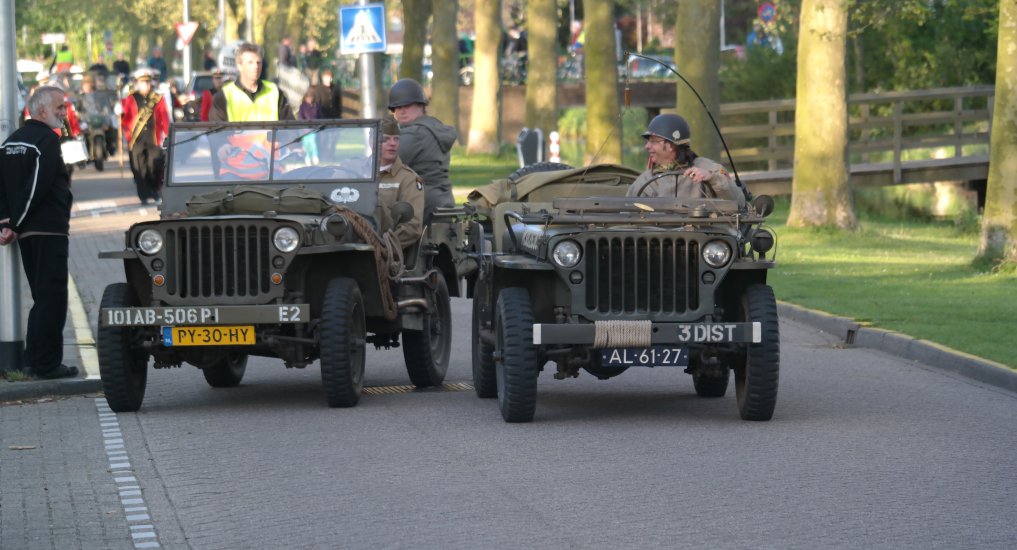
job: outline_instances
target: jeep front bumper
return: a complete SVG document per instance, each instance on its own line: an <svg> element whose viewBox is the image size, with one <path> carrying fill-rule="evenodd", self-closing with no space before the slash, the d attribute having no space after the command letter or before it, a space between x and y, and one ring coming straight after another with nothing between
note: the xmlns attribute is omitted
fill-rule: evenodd
<svg viewBox="0 0 1017 550"><path fill-rule="evenodd" d="M648 321L597 321L593 323L581 324L533 324L533 344L538 345L587 345L596 348L631 347L642 347L661 344L709 344L732 343L760 343L762 339L761 322L737 323L656 323Z"/></svg>

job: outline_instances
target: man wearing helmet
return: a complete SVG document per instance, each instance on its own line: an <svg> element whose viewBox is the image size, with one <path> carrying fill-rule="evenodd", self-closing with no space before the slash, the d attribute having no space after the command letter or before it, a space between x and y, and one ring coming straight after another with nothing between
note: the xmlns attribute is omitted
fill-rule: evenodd
<svg viewBox="0 0 1017 550"><path fill-rule="evenodd" d="M645 149L649 152L648 169L631 184L627 191L627 196L671 197L680 198L717 198L735 200L741 207L745 202L745 195L722 165L704 157L699 157L689 146L691 134L689 125L683 117L672 114L662 114L652 119L642 137L646 140Z"/></svg>
<svg viewBox="0 0 1017 550"><path fill-rule="evenodd" d="M388 107L401 129L399 152L400 159L423 179L425 192L425 204L424 221L427 222L434 208L454 206L449 177L450 150L456 138L456 130L426 113L426 107L429 103L420 84L414 80L408 78L397 81L389 91Z"/></svg>

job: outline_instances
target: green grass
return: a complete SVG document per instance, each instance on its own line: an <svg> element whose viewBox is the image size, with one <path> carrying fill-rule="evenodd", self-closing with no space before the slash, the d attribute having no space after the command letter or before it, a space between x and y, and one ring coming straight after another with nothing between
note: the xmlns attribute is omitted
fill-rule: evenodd
<svg viewBox="0 0 1017 550"><path fill-rule="evenodd" d="M780 201L770 220L778 235L777 266L770 274L769 281L780 300L850 318L867 325L896 331L1015 367L1017 362L1010 339L1017 324L1017 278L1013 273L980 271L970 265L978 246L978 234L959 232L951 221L902 222L898 220L862 218L857 232L790 228L785 225L788 209L788 201Z"/></svg>
<svg viewBox="0 0 1017 550"><path fill-rule="evenodd" d="M959 231L957 222L928 219L907 222L863 213L856 232L787 228L788 200L778 200L777 209L769 220L777 235L777 265L768 276L779 300L849 318L866 325L896 331L1017 368L1017 356L1010 341L1017 326L1017 275L1014 271L988 272L971 266L980 239L977 231ZM500 155L476 156L453 155L451 171L458 203L463 201L470 190L513 172L518 166L514 151Z"/></svg>

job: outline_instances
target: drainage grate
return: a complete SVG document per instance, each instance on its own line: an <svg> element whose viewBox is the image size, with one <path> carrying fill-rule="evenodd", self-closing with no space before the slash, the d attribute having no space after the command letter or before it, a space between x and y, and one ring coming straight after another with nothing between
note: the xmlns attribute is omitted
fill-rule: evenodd
<svg viewBox="0 0 1017 550"><path fill-rule="evenodd" d="M437 391L450 392L473 391L474 387L468 383L445 383L438 387L426 388L418 388L414 385L372 386L363 388L363 393L371 395L398 394L421 392L433 392Z"/></svg>

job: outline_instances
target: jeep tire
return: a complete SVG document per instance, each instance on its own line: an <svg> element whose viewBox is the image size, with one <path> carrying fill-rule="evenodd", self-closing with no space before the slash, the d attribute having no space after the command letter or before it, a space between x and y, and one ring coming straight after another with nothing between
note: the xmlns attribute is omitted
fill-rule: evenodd
<svg viewBox="0 0 1017 550"><path fill-rule="evenodd" d="M437 287L433 290L427 289L428 308L423 317L423 330L402 330L402 349L407 372L412 383L418 387L428 387L441 385L444 380L449 362L451 347L451 312L449 292L444 278L439 276Z"/></svg>
<svg viewBox="0 0 1017 550"><path fill-rule="evenodd" d="M138 327L118 326L111 326L100 324L98 328L97 349L103 391L110 408L115 412L134 412L139 410L142 404L147 383L148 354L136 345ZM138 305L135 296L127 283L114 283L105 288L99 309L132 307Z"/></svg>
<svg viewBox="0 0 1017 550"><path fill-rule="evenodd" d="M738 409L742 420L767 421L771 419L776 405L779 373L779 333L777 307L775 298L771 287L760 283L747 286L741 298L739 314L741 322L761 322L761 342L747 344L745 352L740 356L735 368L735 383Z"/></svg>
<svg viewBox="0 0 1017 550"><path fill-rule="evenodd" d="M248 358L246 354L230 351L222 358L217 361L213 364L202 369L202 372L208 385L214 388L223 388L234 387L240 384L245 374Z"/></svg>
<svg viewBox="0 0 1017 550"><path fill-rule="evenodd" d="M475 285L472 303L472 373L474 389L479 398L493 398L498 396L498 390L495 363L493 357L494 345L481 340L480 335L482 325L488 321L490 308L490 290L486 280L478 280Z"/></svg>
<svg viewBox="0 0 1017 550"><path fill-rule="evenodd" d="M496 375L498 403L504 420L508 422L530 422L535 414L538 370L538 349L534 346L532 335L533 317L531 300L527 289L515 287L503 289L498 296L495 321L496 344Z"/></svg>
<svg viewBox="0 0 1017 550"><path fill-rule="evenodd" d="M330 407L352 407L358 403L362 390L366 351L366 324L362 295L355 279L341 277L333 279L328 283L323 300L321 317L318 327L318 338L320 353L321 374L327 402Z"/></svg>

